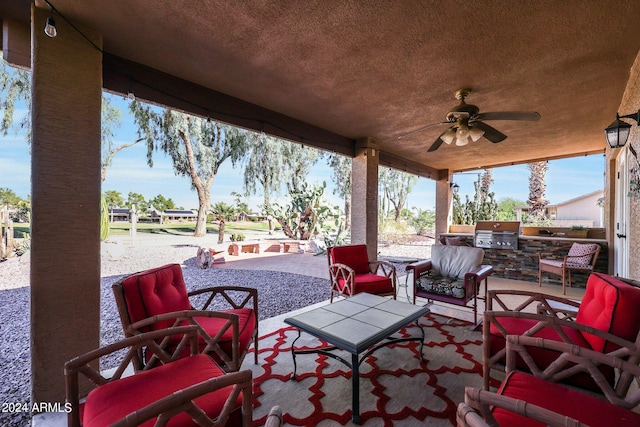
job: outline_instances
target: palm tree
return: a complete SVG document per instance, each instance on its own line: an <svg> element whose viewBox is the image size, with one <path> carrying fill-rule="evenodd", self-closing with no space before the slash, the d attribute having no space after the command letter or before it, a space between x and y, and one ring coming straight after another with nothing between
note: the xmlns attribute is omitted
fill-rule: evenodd
<svg viewBox="0 0 640 427"><path fill-rule="evenodd" d="M545 198L545 192L546 188L545 177L548 166L546 161L543 161L529 164L528 167L530 171L529 186L529 198L527 202L529 206L529 214L526 222L531 223L540 223L547 220L546 213L546 209L548 202Z"/></svg>

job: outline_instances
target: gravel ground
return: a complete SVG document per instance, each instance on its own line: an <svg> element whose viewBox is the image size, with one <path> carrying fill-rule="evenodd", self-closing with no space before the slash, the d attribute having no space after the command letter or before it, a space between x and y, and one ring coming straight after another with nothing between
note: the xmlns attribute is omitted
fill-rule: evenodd
<svg viewBox="0 0 640 427"><path fill-rule="evenodd" d="M101 284L101 344L105 345L123 338L120 323L111 289L112 284L128 274L168 263L177 262L183 264L183 273L189 290L224 284L258 288L259 300L259 318L264 319L322 301L327 298L328 280L282 272L227 269L199 269L195 262L195 254L199 246L207 246L210 242L187 236L139 236L135 246L123 243L129 241L127 236L114 237L111 242L103 244ZM0 263L0 365L2 369L0 384L0 402L30 402L29 304L29 253L22 257L9 259ZM408 244L380 246L380 257L429 258L431 240L419 239ZM27 426L31 421L28 413L8 413L0 411L0 426ZM108 367L116 362L112 359L103 363L103 367ZM398 263L399 272L404 270L404 264ZM296 287L304 287L304 291L295 292Z"/></svg>

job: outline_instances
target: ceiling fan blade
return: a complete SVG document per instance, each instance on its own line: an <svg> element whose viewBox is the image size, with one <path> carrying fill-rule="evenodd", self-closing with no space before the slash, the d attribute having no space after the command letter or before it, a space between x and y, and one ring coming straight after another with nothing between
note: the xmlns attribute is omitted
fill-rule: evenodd
<svg viewBox="0 0 640 427"><path fill-rule="evenodd" d="M397 137L397 139L401 139L414 134L435 126L443 124L450 124L450 122L446 121L442 122L439 122L427 125L414 130L404 134Z"/></svg>
<svg viewBox="0 0 640 427"><path fill-rule="evenodd" d="M474 126L484 131L485 132L483 136L489 140L493 143L497 143L502 141L508 137L501 132L489 125L480 121L478 121L473 123Z"/></svg>
<svg viewBox="0 0 640 427"><path fill-rule="evenodd" d="M427 151L430 152L432 152L438 149L444 142L439 136Z"/></svg>
<svg viewBox="0 0 640 427"><path fill-rule="evenodd" d="M536 121L540 119L540 114L536 112L514 111L506 111L504 112L492 112L480 113L475 116L474 119L479 120L511 120L532 121Z"/></svg>

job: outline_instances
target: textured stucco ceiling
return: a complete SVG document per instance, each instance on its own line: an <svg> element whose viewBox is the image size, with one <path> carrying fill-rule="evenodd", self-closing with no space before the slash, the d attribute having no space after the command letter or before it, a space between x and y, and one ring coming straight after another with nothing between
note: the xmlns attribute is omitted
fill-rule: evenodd
<svg viewBox="0 0 640 427"><path fill-rule="evenodd" d="M381 151L436 169L462 170L604 151L603 130L616 116L633 63L640 48L640 5L637 0L619 1L582 0L566 1L550 0L528 1L497 0L395 1L252 1L202 0L196 1L50 0L68 20L103 33L104 51L352 139L370 137L378 143ZM465 147L444 146L430 154L426 150L447 127L442 124L398 141L398 136L427 124L443 121L447 112L458 103L453 92L462 87L473 88L467 102L479 106L480 111L538 110L542 117L538 122L491 121L491 125L509 136L505 141L495 145L484 138ZM10 7L2 5L0 13L10 14Z"/></svg>

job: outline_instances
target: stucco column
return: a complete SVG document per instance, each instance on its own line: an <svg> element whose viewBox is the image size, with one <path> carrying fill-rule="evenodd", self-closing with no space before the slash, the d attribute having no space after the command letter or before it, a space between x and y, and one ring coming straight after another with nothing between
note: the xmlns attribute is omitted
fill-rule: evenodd
<svg viewBox="0 0 640 427"><path fill-rule="evenodd" d="M377 260L378 226L378 179L379 151L376 142L369 137L356 141L356 156L352 159L351 232L351 242L355 244L367 244L369 260Z"/></svg>
<svg viewBox="0 0 640 427"><path fill-rule="evenodd" d="M100 310L100 242L99 238L100 190L102 54L62 19L56 19L58 34L56 38L48 38L43 31L49 11L32 7L32 162L31 283L31 374L33 403L64 401L63 362L99 346ZM103 43L100 35L81 27L81 31L99 47Z"/></svg>
<svg viewBox="0 0 640 427"><path fill-rule="evenodd" d="M448 232L449 226L451 222L451 211L452 193L450 184L452 181L452 175L447 174L448 178L436 180L436 198L435 209L436 213L435 232L436 243L440 234Z"/></svg>

